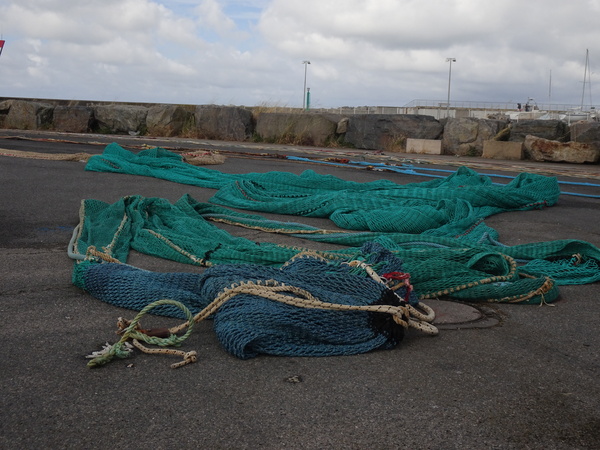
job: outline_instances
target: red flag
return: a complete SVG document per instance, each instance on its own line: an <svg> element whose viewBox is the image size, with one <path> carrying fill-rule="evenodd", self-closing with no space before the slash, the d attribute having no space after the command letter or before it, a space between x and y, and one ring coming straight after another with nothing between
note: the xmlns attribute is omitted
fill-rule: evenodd
<svg viewBox="0 0 600 450"><path fill-rule="evenodd" d="M5 41L6 40L0 40L0 55L1 55Z"/></svg>

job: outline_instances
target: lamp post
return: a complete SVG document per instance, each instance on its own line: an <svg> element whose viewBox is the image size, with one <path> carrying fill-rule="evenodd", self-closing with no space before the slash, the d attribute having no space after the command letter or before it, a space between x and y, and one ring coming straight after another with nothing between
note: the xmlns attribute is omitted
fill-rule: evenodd
<svg viewBox="0 0 600 450"><path fill-rule="evenodd" d="M303 99L303 110L306 109L306 92L307 72L307 65L312 63L309 62L311 61L305 60L303 63L305 67L304 76L304 80Z"/></svg>
<svg viewBox="0 0 600 450"><path fill-rule="evenodd" d="M450 97L451 77L451 73L452 63L457 61L456 60L455 58L446 58L446 62L449 62L449 72L448 87L447 106L447 118L449 118L449 113Z"/></svg>

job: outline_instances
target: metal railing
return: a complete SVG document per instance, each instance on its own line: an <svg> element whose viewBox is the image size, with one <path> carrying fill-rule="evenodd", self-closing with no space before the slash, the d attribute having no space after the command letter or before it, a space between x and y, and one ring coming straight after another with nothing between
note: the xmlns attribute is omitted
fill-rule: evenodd
<svg viewBox="0 0 600 450"><path fill-rule="evenodd" d="M411 114L432 115L438 118L449 117L484 117L488 115L508 113L517 111L517 102L494 102L452 101L448 106L447 101L416 99L403 106L360 106L352 107L348 106L333 108L312 108L308 111L298 108L282 106L271 106L266 108L269 112L292 113L319 113L344 115L375 114ZM563 114L581 109L579 105L567 104L534 103L530 101L530 105L534 106L539 110L555 114ZM521 103L523 111L526 103Z"/></svg>
<svg viewBox="0 0 600 450"><path fill-rule="evenodd" d="M302 112L348 115L371 114L411 114L432 115L438 118L449 117L482 117L488 115L513 112L517 112L517 102L510 101L504 102L459 101L451 100L449 106L446 100L416 99L402 106L346 106L334 108L312 108L308 111L298 107L268 105L249 107L244 108L257 111L285 113L304 113ZM20 100L46 102L56 105L74 105L89 106L118 104L119 102L76 100L40 99L9 97L0 97L0 101L9 100ZM552 114L566 114L581 110L581 105L569 104L537 103L532 99L530 104L536 105L539 110L548 112ZM155 103L145 103L121 102L127 104L145 106L151 106ZM585 106L584 111L595 113L594 108ZM521 102L521 107L525 107L526 102Z"/></svg>
<svg viewBox="0 0 600 450"><path fill-rule="evenodd" d="M531 98L525 101L517 102L513 101L499 102L494 102L454 101L450 102L449 108L460 109L486 110L507 111L513 111L517 109L518 102L524 108L528 100L530 104L536 106L540 110L548 111L565 112L581 109L581 105L538 102ZM416 99L403 106L406 108L447 108L447 101Z"/></svg>

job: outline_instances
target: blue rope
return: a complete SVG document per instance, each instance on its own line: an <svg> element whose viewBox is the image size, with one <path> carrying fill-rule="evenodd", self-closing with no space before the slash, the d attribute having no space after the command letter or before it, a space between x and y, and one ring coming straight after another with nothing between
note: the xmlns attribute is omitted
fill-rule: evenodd
<svg viewBox="0 0 600 450"><path fill-rule="evenodd" d="M412 165L403 164L400 166L393 166L380 163L372 163L361 161L350 161L347 163L342 163L316 160L303 157L287 156L288 160L308 162L317 163L342 167L368 166L387 170L398 173L434 178L445 178L444 175L429 174L417 172ZM600 187L600 184L581 182L571 182L558 180L557 184L596 187ZM594 198L600 198L600 195L595 195L561 191L560 195L567 195ZM481 175L497 178L501 178L514 179L515 177L507 175L483 173ZM454 171L442 169L424 168L419 168L419 170L434 172L454 173ZM499 183L492 183L500 186L505 184Z"/></svg>

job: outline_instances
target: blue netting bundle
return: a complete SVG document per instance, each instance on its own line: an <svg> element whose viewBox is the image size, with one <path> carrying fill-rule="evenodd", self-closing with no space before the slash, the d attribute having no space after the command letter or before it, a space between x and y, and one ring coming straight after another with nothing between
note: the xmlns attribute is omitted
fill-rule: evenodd
<svg viewBox="0 0 600 450"><path fill-rule="evenodd" d="M344 264L328 262L319 258L307 256L297 258L281 268L253 265L221 265L209 268L201 274L185 273L154 273L123 264L82 262L75 265L74 282L97 298L115 305L139 311L152 301L167 298L182 302L195 314L204 309L225 290L242 282L265 283L271 281L303 289L324 302L346 305L375 305L382 304L398 306L406 295L406 287L400 287L395 294L383 284L372 279L359 269ZM219 340L228 352L243 359L263 354L294 356L325 356L359 354L376 349L391 349L403 339L404 328L394 322L391 314L362 311L336 311L303 308L282 303L255 295L243 293L228 300L213 315L215 331ZM364 246L359 257L381 274L403 271L401 261L379 244L369 243ZM183 318L181 311L173 306L161 306L151 312L155 314ZM408 301L413 304L419 303L412 292Z"/></svg>

